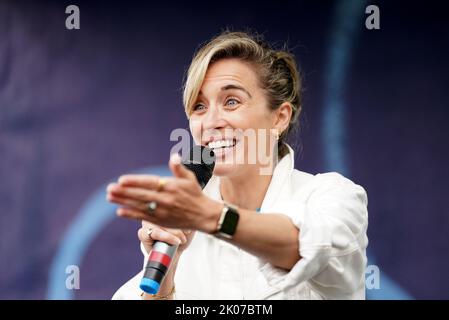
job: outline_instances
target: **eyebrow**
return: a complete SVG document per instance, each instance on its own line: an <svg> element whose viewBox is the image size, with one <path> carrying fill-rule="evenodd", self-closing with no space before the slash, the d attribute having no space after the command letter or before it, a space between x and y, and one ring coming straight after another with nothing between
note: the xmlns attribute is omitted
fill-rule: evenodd
<svg viewBox="0 0 449 320"><path fill-rule="evenodd" d="M233 89L242 91L246 93L250 98L252 98L251 94L244 88L240 86L232 84L228 84L230 85L227 85L221 88L222 91L231 90Z"/></svg>

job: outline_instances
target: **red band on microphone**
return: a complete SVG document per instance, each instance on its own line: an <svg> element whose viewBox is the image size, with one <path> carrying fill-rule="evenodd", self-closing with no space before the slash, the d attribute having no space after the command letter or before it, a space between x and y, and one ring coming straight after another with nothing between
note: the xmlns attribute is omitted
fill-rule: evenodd
<svg viewBox="0 0 449 320"><path fill-rule="evenodd" d="M149 261L159 262L160 263L164 265L168 268L170 265L171 260L170 256L167 255L157 251L152 250L149 257Z"/></svg>

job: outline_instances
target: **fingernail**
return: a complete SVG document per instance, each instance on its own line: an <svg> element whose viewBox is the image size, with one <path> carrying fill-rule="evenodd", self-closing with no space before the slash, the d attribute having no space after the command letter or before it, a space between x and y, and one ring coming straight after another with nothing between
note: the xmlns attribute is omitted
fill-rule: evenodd
<svg viewBox="0 0 449 320"><path fill-rule="evenodd" d="M119 185L115 183L111 183L113 184L110 184L109 189L109 191L117 191L119 189Z"/></svg>
<svg viewBox="0 0 449 320"><path fill-rule="evenodd" d="M123 175L122 177L121 175L118 180L119 183L123 183L124 179Z"/></svg>
<svg viewBox="0 0 449 320"><path fill-rule="evenodd" d="M178 153L173 153L170 157L170 161L174 164L180 164L181 162L181 158Z"/></svg>

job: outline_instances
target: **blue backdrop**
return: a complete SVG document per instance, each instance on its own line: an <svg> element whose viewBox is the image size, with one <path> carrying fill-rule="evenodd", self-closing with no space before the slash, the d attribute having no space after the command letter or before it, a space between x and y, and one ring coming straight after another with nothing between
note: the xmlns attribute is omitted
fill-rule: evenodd
<svg viewBox="0 0 449 320"><path fill-rule="evenodd" d="M380 268L380 289L367 290L368 298L449 298L449 258L449 212L444 202L448 195L449 130L447 125L449 92L449 24L443 2L429 1L420 5L398 1L304 1L175 3L171 1L156 4L142 1L0 1L0 299L109 299L117 288L141 268L142 260L136 234L139 223L116 219L113 206L105 202L104 185L123 173L148 172L168 174L166 166L171 146L170 133L174 128L188 128L181 97L182 80L194 51L201 44L227 26L237 30L248 27L265 34L267 40L280 44L286 40L298 59L305 79L304 110L295 167L311 173L338 171L365 187L369 198L369 263ZM380 7L381 30L365 29L365 9L371 3ZM78 5L81 12L81 30L67 30L65 7L70 4ZM68 290L65 285L67 265L77 265L80 269L80 290Z"/></svg>

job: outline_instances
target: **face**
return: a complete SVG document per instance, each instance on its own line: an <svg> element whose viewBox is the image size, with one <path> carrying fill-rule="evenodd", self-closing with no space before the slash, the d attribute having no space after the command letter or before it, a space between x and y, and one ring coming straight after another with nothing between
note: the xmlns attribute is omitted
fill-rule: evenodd
<svg viewBox="0 0 449 320"><path fill-rule="evenodd" d="M214 174L220 176L233 176L242 175L263 165L268 159L273 157L273 150L275 143L275 130L283 131L289 123L283 119L287 113L280 108L274 111L270 110L264 90L259 85L258 78L251 65L237 59L222 59L210 65L202 85L200 93L190 116L190 127L195 143L203 145L213 149L216 156L216 161Z"/></svg>

